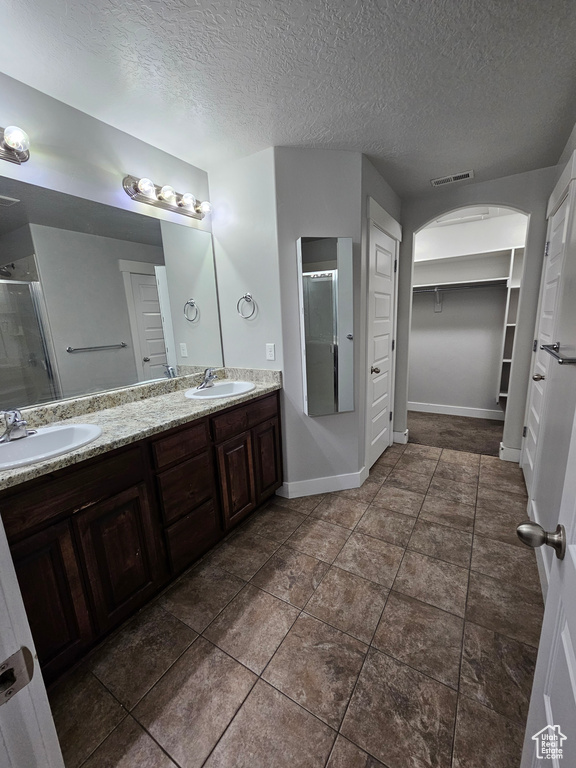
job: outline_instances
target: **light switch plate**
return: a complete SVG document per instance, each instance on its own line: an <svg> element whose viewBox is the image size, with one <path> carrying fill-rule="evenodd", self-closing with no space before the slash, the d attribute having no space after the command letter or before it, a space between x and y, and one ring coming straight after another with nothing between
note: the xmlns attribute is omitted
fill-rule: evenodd
<svg viewBox="0 0 576 768"><path fill-rule="evenodd" d="M185 358L188 357L187 343L180 343L179 345L180 349L180 353L181 357Z"/></svg>
<svg viewBox="0 0 576 768"><path fill-rule="evenodd" d="M275 344L273 343L266 343L266 360L270 361L274 361L275 359Z"/></svg>

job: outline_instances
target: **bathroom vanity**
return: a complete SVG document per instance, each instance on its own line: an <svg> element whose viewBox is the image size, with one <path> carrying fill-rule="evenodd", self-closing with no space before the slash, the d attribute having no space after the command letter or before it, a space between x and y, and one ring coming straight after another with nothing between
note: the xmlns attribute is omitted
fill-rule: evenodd
<svg viewBox="0 0 576 768"><path fill-rule="evenodd" d="M282 467L278 387L259 385L249 396L223 401L189 405L181 391L101 412L103 416L119 410L123 415L122 439L102 439L84 452L98 454L65 467L66 456L53 463L59 469L44 468L38 477L14 483L0 492L0 509L44 677L48 683L79 659L107 633L131 615L275 492L282 482ZM172 399L183 409L193 409L178 425L161 431L161 413L165 417ZM148 426L135 419L130 437L130 407L147 415ZM89 414L98 423L99 413Z"/></svg>

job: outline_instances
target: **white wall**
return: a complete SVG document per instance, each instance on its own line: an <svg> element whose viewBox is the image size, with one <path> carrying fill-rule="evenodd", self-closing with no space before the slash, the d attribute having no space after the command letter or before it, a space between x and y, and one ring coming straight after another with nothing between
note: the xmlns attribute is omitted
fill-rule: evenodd
<svg viewBox="0 0 576 768"><path fill-rule="evenodd" d="M415 237L414 255L415 261L422 261L432 259L454 257L512 248L524 247L527 224L527 216L517 213L506 216L499 216L482 220L427 228L417 233Z"/></svg>
<svg viewBox="0 0 576 768"><path fill-rule="evenodd" d="M225 365L229 367L243 367L281 369L283 357L276 210L274 150L270 148L222 167L210 174L211 197L215 210L213 218L214 245ZM244 320L239 316L236 307L239 298L247 292L252 294L258 309L250 320ZM275 343L276 361L267 361L265 355L265 343ZM244 313L249 314L249 306L244 306Z"/></svg>
<svg viewBox="0 0 576 768"><path fill-rule="evenodd" d="M533 334L535 324L546 228L546 203L561 170L555 166L486 182L434 190L425 196L412 199L404 202L402 220L404 235L400 254L399 277L399 325L397 337L397 368L394 431L406 430L408 383L408 356L412 293L412 271L413 235L427 223L448 212L470 205L490 205L515 208L530 215L525 252L525 265L520 300L514 358L511 369L511 376L503 439L504 446L518 450L521 444L526 398L531 361Z"/></svg>
<svg viewBox="0 0 576 768"><path fill-rule="evenodd" d="M0 73L0 126L17 125L28 133L31 141L30 160L21 166L6 162L2 162L1 175L165 220L200 229L211 229L210 216L201 222L130 200L122 188L122 180L127 174L151 178L156 184L170 184L179 192L191 191L198 199L208 199L208 178L205 172L189 164L60 102L5 75Z"/></svg>
<svg viewBox="0 0 576 768"><path fill-rule="evenodd" d="M123 241L32 224L30 228L34 244L39 275L48 316L49 333L55 353L55 362L63 398L131 384L137 381L134 353L123 281L118 262L123 259L163 264L163 253L160 247ZM65 351L68 346L79 347L115 344L123 341L129 346L123 349L70 354Z"/></svg>
<svg viewBox="0 0 576 768"><path fill-rule="evenodd" d="M361 157L359 153L285 148L275 148L278 237L282 306L284 361L284 419L283 426L286 474L284 482L297 489L300 482L359 473L360 426L358 417L359 387L358 373L355 382L355 411L316 417L304 415L296 243L299 237L349 237L353 239L355 327L360 319L360 287L361 265L360 243ZM355 344L355 361L360 353Z"/></svg>
<svg viewBox="0 0 576 768"><path fill-rule="evenodd" d="M416 294L413 299L412 321L410 345L409 392L409 408L420 411L419 404L447 406L456 414L492 418L502 416L496 404L496 392L499 380L500 360L506 298L506 288L480 288L442 293L442 312L434 312L434 294ZM461 408L473 409L470 413L462 414Z"/></svg>

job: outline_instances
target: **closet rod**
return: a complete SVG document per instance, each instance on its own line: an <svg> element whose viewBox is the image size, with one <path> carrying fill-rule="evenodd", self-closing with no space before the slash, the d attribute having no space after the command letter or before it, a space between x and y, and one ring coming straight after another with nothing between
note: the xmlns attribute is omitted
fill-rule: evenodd
<svg viewBox="0 0 576 768"><path fill-rule="evenodd" d="M429 293L444 292L460 290L476 290L480 288L493 288L495 287L506 288L506 280L502 281L497 281L486 283L467 284L457 285L458 284L442 286L443 285L422 287L415 286L413 289L413 293Z"/></svg>

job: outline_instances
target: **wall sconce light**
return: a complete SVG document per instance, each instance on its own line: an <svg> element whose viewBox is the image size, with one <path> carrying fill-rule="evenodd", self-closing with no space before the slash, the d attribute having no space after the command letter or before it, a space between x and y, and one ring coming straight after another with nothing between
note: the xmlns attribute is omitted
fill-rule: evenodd
<svg viewBox="0 0 576 768"><path fill-rule="evenodd" d="M5 128L0 128L0 159L2 159L17 164L21 164L25 162L29 159L30 155L29 149L30 143L29 137L23 130L16 126L9 126Z"/></svg>
<svg viewBox="0 0 576 768"><path fill-rule="evenodd" d="M148 178L140 178L128 175L123 180L123 187L128 196L134 200L185 215L192 218L201 219L212 211L212 205L207 201L199 201L190 193L179 194L169 185L160 186L156 185Z"/></svg>

